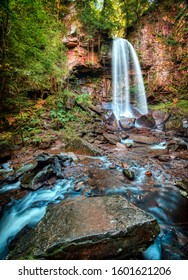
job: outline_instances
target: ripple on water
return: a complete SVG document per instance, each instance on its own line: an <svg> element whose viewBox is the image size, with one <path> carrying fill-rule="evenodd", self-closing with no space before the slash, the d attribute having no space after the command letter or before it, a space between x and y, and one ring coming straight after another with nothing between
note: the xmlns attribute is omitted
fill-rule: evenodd
<svg viewBox="0 0 188 280"><path fill-rule="evenodd" d="M8 245L14 238L19 231L26 226L31 227L35 226L42 218L46 212L46 208L49 203L57 203L64 199L65 195L73 196L77 196L79 192L75 192L72 187L74 183L70 180L59 180L55 186L51 189L40 189L34 192L30 192L23 198L19 200L14 201L14 205L6 210L0 220L0 247L1 249L0 254L0 258L3 259L5 258L8 252Z"/></svg>
<svg viewBox="0 0 188 280"><path fill-rule="evenodd" d="M17 182L12 184L4 185L0 190L0 194L3 193L7 192L11 190L19 189L21 184L19 181Z"/></svg>

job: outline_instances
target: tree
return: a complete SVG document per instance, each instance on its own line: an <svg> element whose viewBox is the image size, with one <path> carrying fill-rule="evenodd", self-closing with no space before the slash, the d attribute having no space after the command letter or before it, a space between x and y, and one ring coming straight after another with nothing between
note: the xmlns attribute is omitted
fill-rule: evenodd
<svg viewBox="0 0 188 280"><path fill-rule="evenodd" d="M0 75L2 82L0 92L1 103L6 107L6 101L10 104L13 97L17 97L18 93L27 92L38 91L42 94L45 90L56 91L58 87L57 85L62 83L67 73L65 51L61 39L64 32L64 28L62 24L58 19L58 12L56 0L52 1L40 0L33 1L29 0L3 0L1 3L1 27L2 33L0 43L1 55L0 53L1 63L1 71Z"/></svg>
<svg viewBox="0 0 188 280"><path fill-rule="evenodd" d="M90 0L86 2L82 0L78 3L81 8L81 17L84 24L88 26L92 34L96 34L100 31L103 33L107 33L111 36L117 36L121 37L126 36L127 32L127 28L131 26L134 22L138 20L145 11L152 5L151 1L147 0L119 0L115 1L111 0L103 0L103 9L98 9L96 5L96 0Z"/></svg>

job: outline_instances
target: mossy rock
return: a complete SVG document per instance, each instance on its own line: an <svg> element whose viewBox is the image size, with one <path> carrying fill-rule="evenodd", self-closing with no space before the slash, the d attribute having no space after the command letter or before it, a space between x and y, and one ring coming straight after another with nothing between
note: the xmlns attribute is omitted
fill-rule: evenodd
<svg viewBox="0 0 188 280"><path fill-rule="evenodd" d="M65 148L67 152L68 151L75 152L77 154L81 154L85 155L96 156L101 155L102 151L97 147L86 141L81 138L77 137L76 137L70 141L66 146Z"/></svg>
<svg viewBox="0 0 188 280"><path fill-rule="evenodd" d="M175 118L170 119L166 124L166 130L173 130L182 129L183 127L182 119L178 118L175 117Z"/></svg>

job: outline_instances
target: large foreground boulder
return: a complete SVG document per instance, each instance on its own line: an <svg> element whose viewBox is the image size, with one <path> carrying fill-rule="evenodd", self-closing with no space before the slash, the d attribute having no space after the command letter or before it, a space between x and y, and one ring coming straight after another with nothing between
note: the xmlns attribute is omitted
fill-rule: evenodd
<svg viewBox="0 0 188 280"><path fill-rule="evenodd" d="M157 222L153 217L142 210L134 206L121 196L105 196L101 197L79 197L73 200L65 201L59 204L53 205L49 207L45 216L38 224L36 228L31 230L19 240L17 245L9 255L8 259L105 259L132 258L147 248L156 237L159 232L159 228Z"/></svg>

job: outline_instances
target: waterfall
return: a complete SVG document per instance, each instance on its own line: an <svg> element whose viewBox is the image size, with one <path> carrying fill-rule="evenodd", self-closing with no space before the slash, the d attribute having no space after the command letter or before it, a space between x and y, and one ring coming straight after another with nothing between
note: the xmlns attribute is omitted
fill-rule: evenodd
<svg viewBox="0 0 188 280"><path fill-rule="evenodd" d="M147 103L144 84L141 70L138 58L136 53L132 45L127 40L120 38L116 38L113 40L112 57L112 70L113 92L113 111L115 116L118 121L121 117L130 118L135 116L134 113L136 111L143 115L148 113Z"/></svg>
<svg viewBox="0 0 188 280"><path fill-rule="evenodd" d="M104 0L96 0L95 3L96 9L100 11L102 11L104 4Z"/></svg>

